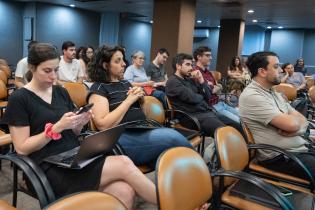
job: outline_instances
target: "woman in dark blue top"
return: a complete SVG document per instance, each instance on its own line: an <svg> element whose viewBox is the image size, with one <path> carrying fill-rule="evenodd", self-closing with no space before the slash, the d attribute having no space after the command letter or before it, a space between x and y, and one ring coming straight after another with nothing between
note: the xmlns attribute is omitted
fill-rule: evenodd
<svg viewBox="0 0 315 210"><path fill-rule="evenodd" d="M125 67L123 50L119 47L111 48L104 46L97 50L93 59L88 69L88 73L91 80L94 83L91 88L87 100L94 105L92 109L94 114L94 123L99 130L104 130L122 123L129 122L136 120L144 120L145 116L140 107L141 98L145 95L141 87L134 87L127 81L123 79ZM155 128L157 129L133 131L125 131L120 137L119 142L126 153L136 165L154 163L162 152L169 148L179 146L191 147L186 138L173 129L169 128Z"/></svg>

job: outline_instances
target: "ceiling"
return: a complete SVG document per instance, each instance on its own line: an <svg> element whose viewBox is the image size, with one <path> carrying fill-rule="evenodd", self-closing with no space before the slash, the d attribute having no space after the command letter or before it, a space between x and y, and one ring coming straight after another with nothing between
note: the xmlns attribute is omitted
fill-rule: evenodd
<svg viewBox="0 0 315 210"><path fill-rule="evenodd" d="M315 0L233 0L196 0L196 20L201 20L203 23L196 23L196 27L215 27L219 25L222 18L229 18L244 19L248 25L258 25L264 27L270 26L274 28L281 26L285 28L315 28ZM53 4L58 4L68 6L73 3L78 8L101 12L109 12L107 11L121 12L126 17L148 22L152 19L153 9L153 0L55 0ZM51 3L51 0L37 0L37 2L42 2ZM247 11L252 8L255 12L251 15ZM18 0L16 1L33 2L30 0ZM257 19L257 23L252 22L253 19Z"/></svg>

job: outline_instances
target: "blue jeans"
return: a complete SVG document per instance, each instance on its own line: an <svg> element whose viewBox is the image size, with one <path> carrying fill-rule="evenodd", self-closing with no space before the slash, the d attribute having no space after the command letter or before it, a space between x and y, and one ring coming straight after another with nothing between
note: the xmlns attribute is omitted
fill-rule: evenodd
<svg viewBox="0 0 315 210"><path fill-rule="evenodd" d="M123 149L128 157L137 165L150 164L154 164L161 153L166 150L173 147L180 147L180 146L193 148L192 147L188 140L182 135L173 129L169 128L158 128L150 130L130 131L125 131L121 136L118 141L120 145Z"/></svg>
<svg viewBox="0 0 315 210"><path fill-rule="evenodd" d="M154 90L152 94L152 96L153 96L159 100L162 104L164 108L168 107L165 105L167 104L166 100L166 96L164 92L160 90Z"/></svg>
<svg viewBox="0 0 315 210"><path fill-rule="evenodd" d="M233 107L232 107L221 101L214 105L213 106L214 108L219 114L224 116L238 123L240 123L239 110Z"/></svg>

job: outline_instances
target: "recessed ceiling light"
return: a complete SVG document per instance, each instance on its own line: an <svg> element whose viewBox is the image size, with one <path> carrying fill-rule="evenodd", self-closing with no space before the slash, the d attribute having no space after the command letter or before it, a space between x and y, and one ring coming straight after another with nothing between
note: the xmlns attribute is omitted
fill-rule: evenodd
<svg viewBox="0 0 315 210"><path fill-rule="evenodd" d="M253 20L251 21L255 23L259 21L255 19L253 19Z"/></svg>
<svg viewBox="0 0 315 210"><path fill-rule="evenodd" d="M151 25L153 22L153 20L150 20Z"/></svg>
<svg viewBox="0 0 315 210"><path fill-rule="evenodd" d="M248 10L249 15L250 14L254 13L254 10L250 9L251 10Z"/></svg>
<svg viewBox="0 0 315 210"><path fill-rule="evenodd" d="M195 22L199 23L202 23L202 20L198 20Z"/></svg>
<svg viewBox="0 0 315 210"><path fill-rule="evenodd" d="M278 29L283 29L283 27L282 26L278 26Z"/></svg>
<svg viewBox="0 0 315 210"><path fill-rule="evenodd" d="M267 26L267 29L272 29L272 27L271 26Z"/></svg>
<svg viewBox="0 0 315 210"><path fill-rule="evenodd" d="M73 4L68 5L71 7L75 7L75 5Z"/></svg>
<svg viewBox="0 0 315 210"><path fill-rule="evenodd" d="M220 28L220 25L216 26L219 28Z"/></svg>

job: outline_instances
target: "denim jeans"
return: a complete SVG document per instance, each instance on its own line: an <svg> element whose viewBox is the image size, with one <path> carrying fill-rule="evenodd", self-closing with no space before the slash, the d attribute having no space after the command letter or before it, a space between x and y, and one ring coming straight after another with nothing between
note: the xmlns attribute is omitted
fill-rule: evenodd
<svg viewBox="0 0 315 210"><path fill-rule="evenodd" d="M236 123L240 123L239 110L236 108L232 107L221 101L214 105L213 106L214 108L219 114L224 116L236 122Z"/></svg>
<svg viewBox="0 0 315 210"><path fill-rule="evenodd" d="M136 165L140 165L152 163L154 164L161 153L166 150L173 147L180 147L178 146L188 147L192 148L192 147L188 140L182 135L173 129L169 128L158 128L156 129L149 130L129 131L125 131L121 136L118 141L120 145L126 153L126 154Z"/></svg>
<svg viewBox="0 0 315 210"><path fill-rule="evenodd" d="M153 96L159 100L162 104L164 108L168 107L166 106L167 104L166 100L166 96L164 92L160 90L154 90L152 94L152 96Z"/></svg>

